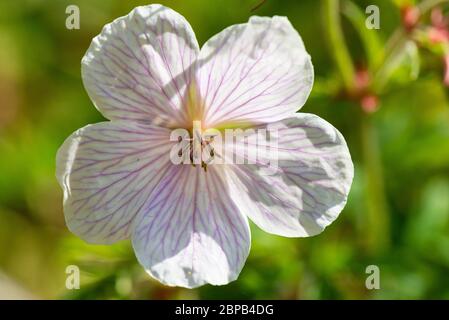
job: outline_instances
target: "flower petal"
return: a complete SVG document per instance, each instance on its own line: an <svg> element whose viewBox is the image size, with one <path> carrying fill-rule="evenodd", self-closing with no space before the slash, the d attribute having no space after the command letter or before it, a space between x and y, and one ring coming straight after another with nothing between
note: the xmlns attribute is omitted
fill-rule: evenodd
<svg viewBox="0 0 449 320"><path fill-rule="evenodd" d="M208 167L206 172L198 166L195 168L190 165L180 165L172 167L170 172L155 190L151 203L135 221L135 228L132 238L135 251L139 262L144 266L148 273L166 285L192 288L208 283L220 286L236 279L244 264L250 249L250 233L247 218L243 216L232 202L226 189L222 174L218 167Z"/></svg>
<svg viewBox="0 0 449 320"><path fill-rule="evenodd" d="M270 122L280 120L289 116L300 108L305 102L311 90L313 82L313 68L310 57L306 51L299 35L286 18L276 16L272 18L264 17L251 17L248 23L231 26L207 41L201 50L198 63L199 67L197 80L204 111L203 119L209 127L229 122Z"/></svg>
<svg viewBox="0 0 449 320"><path fill-rule="evenodd" d="M152 121L156 124L164 123L180 125L186 121L184 107L186 89L191 80L193 72L193 65L199 51L198 45L194 32L184 17L169 8L159 5L150 5L136 8L126 16L117 19L104 27L100 35L94 38L82 61L82 76L85 87L90 97L96 106L107 119L138 120Z"/></svg>
<svg viewBox="0 0 449 320"><path fill-rule="evenodd" d="M353 166L348 148L342 135L331 125L322 119L312 114L299 113L294 116L269 125L271 138L277 137L277 146L272 146L265 152L259 152L262 156L251 164L246 164L226 166L231 197L240 209L245 213L261 228L267 232L288 237L304 237L318 234L328 225L335 220L345 205L353 177ZM268 145L266 139L257 145ZM259 162L270 161L269 165L263 165ZM278 158L277 165L274 158L277 153Z"/></svg>
<svg viewBox="0 0 449 320"><path fill-rule="evenodd" d="M171 165L169 153L171 147L169 130L150 125L125 121L105 122L87 126L73 133L64 143L58 151L56 174L59 182L64 192L64 210L66 222L71 231L88 242L97 243L111 243L129 237L131 223L135 217L146 203L154 187Z"/></svg>

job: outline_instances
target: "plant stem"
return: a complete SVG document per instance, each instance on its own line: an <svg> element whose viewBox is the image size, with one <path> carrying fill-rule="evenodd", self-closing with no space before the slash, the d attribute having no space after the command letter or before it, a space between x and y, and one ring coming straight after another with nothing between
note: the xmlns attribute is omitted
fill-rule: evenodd
<svg viewBox="0 0 449 320"><path fill-rule="evenodd" d="M386 53L384 62L380 66L374 73L373 83L372 86L375 92L380 93L388 81L391 75L395 70L400 62L405 52L408 37L405 31L402 27L399 27L393 34L386 44Z"/></svg>
<svg viewBox="0 0 449 320"><path fill-rule="evenodd" d="M337 67L345 88L349 92L353 91L354 84L354 68L344 38L341 26L340 13L340 0L325 0L324 5L324 12L325 24L330 44L330 50L332 51L332 55L335 60Z"/></svg>
<svg viewBox="0 0 449 320"><path fill-rule="evenodd" d="M366 226L365 235L365 244L370 253L377 253L387 248L390 241L390 223L389 212L385 194L382 164L380 155L380 151L376 127L374 126L372 117L361 113L360 128L364 175L366 210L364 217Z"/></svg>

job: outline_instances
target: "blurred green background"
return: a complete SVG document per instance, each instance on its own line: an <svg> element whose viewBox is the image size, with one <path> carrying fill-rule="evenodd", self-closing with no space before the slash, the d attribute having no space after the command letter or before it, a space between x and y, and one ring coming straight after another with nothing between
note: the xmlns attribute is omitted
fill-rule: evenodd
<svg viewBox="0 0 449 320"><path fill-rule="evenodd" d="M445 71L444 56L448 54L444 23L437 24L437 10L430 16L432 7L446 8L445 1L426 0L415 4L411 1L376 1L218 0L160 1L186 17L195 31L200 44L229 25L244 22L252 15L286 15L301 34L314 63L316 81L310 98L301 111L318 114L338 128L346 137L355 165L355 177L347 206L336 221L319 236L305 239L289 239L267 234L252 225L253 240L251 253L238 280L226 286L206 286L193 290L166 287L151 279L137 263L128 241L109 246L89 245L71 234L65 226L62 209L62 193L55 179L55 153L67 136L80 127L103 120L87 96L80 77L80 62L92 39L105 24L148 2L109 0L19 0L0 2L0 298L127 299L227 298L276 299L382 299L386 298L449 299L449 104L448 89L443 81ZM81 290L66 290L66 267L73 264L81 268ZM374 3L380 8L380 30L365 28L365 7ZM373 264L380 267L380 290L369 290L365 287L366 267ZM67 30L65 8L71 4L80 6L80 30ZM432 32L440 32L444 39L432 40Z"/></svg>

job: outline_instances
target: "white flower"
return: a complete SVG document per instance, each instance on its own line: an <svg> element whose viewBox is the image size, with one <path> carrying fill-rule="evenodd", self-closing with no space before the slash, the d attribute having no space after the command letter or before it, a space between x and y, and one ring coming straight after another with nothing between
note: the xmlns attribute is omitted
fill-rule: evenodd
<svg viewBox="0 0 449 320"><path fill-rule="evenodd" d="M64 193L64 209L67 225L72 232L89 242L106 244L130 238L139 261L150 275L167 285L193 288L208 283L216 285L226 284L238 277L250 250L250 232L247 217L266 232L289 237L304 237L318 234L337 217L346 202L353 176L353 165L343 136L331 125L315 115L295 112L305 103L313 84L313 66L299 35L285 17L251 17L248 23L231 26L207 41L201 49L189 24L180 14L160 5L137 7L129 14L107 25L93 41L82 61L82 77L86 90L97 108L109 121L87 126L75 132L64 143L57 154L57 176ZM208 165L207 169L200 166L172 164L169 153L178 141L170 141L170 132L177 127L191 130L193 120L201 121L203 128L249 127L275 127L278 135L277 148L278 171L270 176L259 164Z"/></svg>

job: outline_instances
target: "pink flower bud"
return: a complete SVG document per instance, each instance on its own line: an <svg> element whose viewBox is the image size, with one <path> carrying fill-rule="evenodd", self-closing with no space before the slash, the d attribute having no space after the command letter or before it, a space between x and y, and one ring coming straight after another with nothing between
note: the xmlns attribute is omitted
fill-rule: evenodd
<svg viewBox="0 0 449 320"><path fill-rule="evenodd" d="M405 6L401 9L402 21L404 28L409 32L416 26L418 22L420 17L420 13L419 9L415 6L412 6L408 5L406 6Z"/></svg>
<svg viewBox="0 0 449 320"><path fill-rule="evenodd" d="M369 94L362 97L360 102L361 104L362 109L367 113L373 113L378 110L379 104L378 98L377 96L372 94Z"/></svg>

